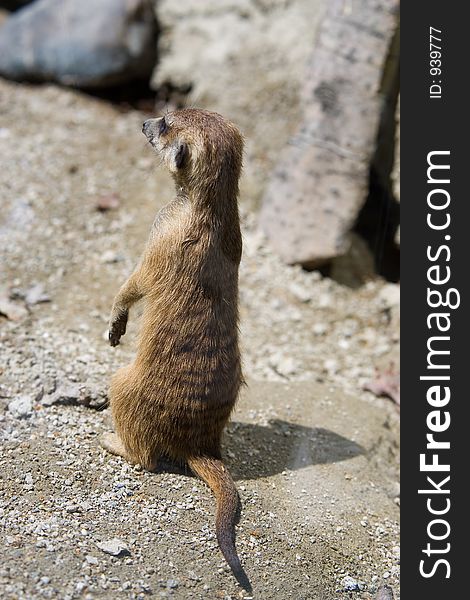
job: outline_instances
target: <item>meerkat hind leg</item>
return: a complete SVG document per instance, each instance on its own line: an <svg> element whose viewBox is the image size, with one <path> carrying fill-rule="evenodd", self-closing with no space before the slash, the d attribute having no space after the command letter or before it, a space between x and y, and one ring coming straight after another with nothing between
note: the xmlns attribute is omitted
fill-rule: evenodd
<svg viewBox="0 0 470 600"><path fill-rule="evenodd" d="M101 446L106 450L112 454L123 457L123 458L132 463L129 457L121 440L117 434L108 432L102 435L99 441Z"/></svg>
<svg viewBox="0 0 470 600"><path fill-rule="evenodd" d="M101 446L111 454L123 457L126 461L132 465L138 464L138 461L131 458L125 448L123 443L117 434L108 432L102 435L99 441ZM157 458L143 463L141 466L148 471L154 471L157 467L158 462Z"/></svg>

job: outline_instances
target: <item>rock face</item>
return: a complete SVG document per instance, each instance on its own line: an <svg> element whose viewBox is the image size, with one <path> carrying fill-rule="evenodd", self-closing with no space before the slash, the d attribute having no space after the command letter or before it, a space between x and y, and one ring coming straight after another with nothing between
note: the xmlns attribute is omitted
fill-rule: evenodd
<svg viewBox="0 0 470 600"><path fill-rule="evenodd" d="M246 148L241 192L243 201L257 208L267 181L268 175L275 166L279 153L286 144L301 116L300 95L306 64L317 33L317 25L324 9L325 0L216 0L187 0L181 3L170 0L154 0L157 22L161 25L158 49L159 60L152 79L152 85L165 99L165 93L176 89L191 90L184 102L219 112L234 120L246 136Z"/></svg>
<svg viewBox="0 0 470 600"><path fill-rule="evenodd" d="M300 125L282 154L265 194L260 219L260 224L274 248L286 262L312 267L346 253L350 243L349 232L366 198L370 162L375 149L375 143L383 99L380 90L383 69L396 26L398 0L360 0L347 6L342 0L332 0L320 30L318 42L311 56L303 90L304 114Z"/></svg>
<svg viewBox="0 0 470 600"><path fill-rule="evenodd" d="M145 0L39 0L11 15L0 29L0 75L15 80L42 81L53 81L77 87L102 87L120 84L137 79L149 77L156 60L156 25L151 5Z"/></svg>

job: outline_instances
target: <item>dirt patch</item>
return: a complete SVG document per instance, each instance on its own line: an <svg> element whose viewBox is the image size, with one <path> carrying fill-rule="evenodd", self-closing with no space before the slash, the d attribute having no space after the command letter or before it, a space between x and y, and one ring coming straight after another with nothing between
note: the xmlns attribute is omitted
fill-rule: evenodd
<svg viewBox="0 0 470 600"><path fill-rule="evenodd" d="M156 211L173 197L172 185L140 133L143 115L135 111L121 113L101 101L50 86L34 87L0 83L0 193L2 208L0 215L1 288L10 300L24 310L17 322L0 315L0 420L1 452L0 513L4 529L0 589L6 598L142 598L146 597L203 598L243 597L227 570L216 543L213 524L214 500L202 483L179 472L145 473L101 452L96 437L109 427L107 413L79 406L46 405L53 391L67 384L85 385L104 393L111 373L132 358L139 311L132 313L129 331L118 350L106 343L107 319L114 294L139 257ZM270 253L256 228L249 199L242 197L244 248L240 279L241 333L245 374L249 382L225 437L224 453L242 495L243 512L238 531L238 546L258 598L328 599L347 598L369 599L381 582L390 581L398 598L398 410L388 399L378 399L362 389L380 367L398 359L398 287L376 278L355 291L313 272L285 266ZM95 545L115 538L127 544L129 554L113 558ZM98 208L103 196L116 199L104 210Z"/></svg>

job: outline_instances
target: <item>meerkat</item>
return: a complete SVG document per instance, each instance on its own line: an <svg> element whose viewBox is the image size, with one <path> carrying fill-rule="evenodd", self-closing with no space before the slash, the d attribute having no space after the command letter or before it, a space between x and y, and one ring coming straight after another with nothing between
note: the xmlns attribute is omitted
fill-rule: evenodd
<svg viewBox="0 0 470 600"><path fill-rule="evenodd" d="M118 292L112 308L109 329L109 343L116 347L125 333L129 310L137 300L146 299L136 357L133 363L118 370L111 380L109 399L116 433L106 433L101 442L105 449L149 470L154 470L160 455L184 462L210 486L217 500L216 531L220 549L240 584L247 589L252 589L235 549L235 527L239 513L239 495L221 456L221 435L235 404L242 378L238 338L238 271L242 250L242 243L237 203L244 140L236 127L217 113L194 109L182 109L144 122L142 131L173 176L176 187L176 198L157 214L149 239L138 266Z"/></svg>

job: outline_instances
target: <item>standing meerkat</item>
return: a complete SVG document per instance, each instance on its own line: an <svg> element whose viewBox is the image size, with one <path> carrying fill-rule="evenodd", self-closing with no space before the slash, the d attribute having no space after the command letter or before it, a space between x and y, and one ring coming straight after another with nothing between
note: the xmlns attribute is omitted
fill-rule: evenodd
<svg viewBox="0 0 470 600"><path fill-rule="evenodd" d="M218 114L196 109L183 109L143 123L143 132L173 176L176 186L176 198L161 210L156 217L146 248L136 269L118 292L113 304L109 329L109 343L115 347L125 333L129 310L133 303L143 298L145 302L137 354L133 363L120 369L112 378L109 397L116 432L102 437L103 448L149 470L154 470L161 455L189 463L190 468L210 486L217 500L216 531L220 549L240 584L247 589L251 589L235 548L235 525L238 519L239 499L235 485L221 458L221 435L235 404L242 378L238 342L238 270L242 249L237 201L238 185L242 162L243 140L237 128Z"/></svg>

